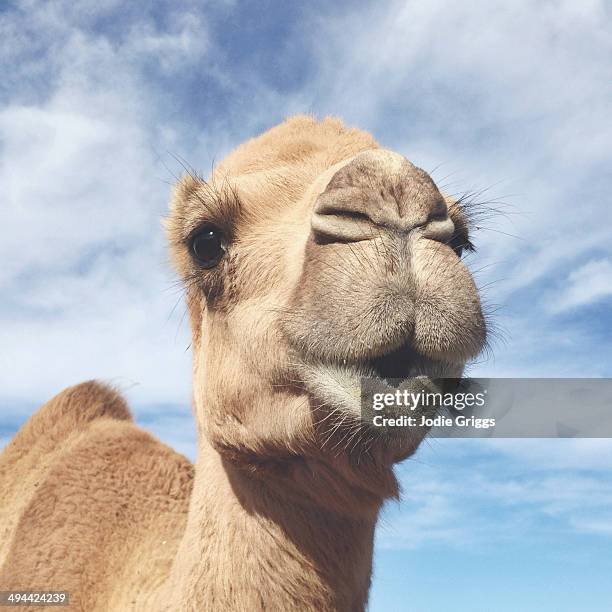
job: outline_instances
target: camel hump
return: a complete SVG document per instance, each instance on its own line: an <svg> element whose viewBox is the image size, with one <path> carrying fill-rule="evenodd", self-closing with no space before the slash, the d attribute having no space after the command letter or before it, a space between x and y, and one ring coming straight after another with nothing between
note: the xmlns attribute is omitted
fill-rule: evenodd
<svg viewBox="0 0 612 612"><path fill-rule="evenodd" d="M35 413L29 419L13 439L10 446L30 448L41 443L46 447L45 440L57 443L87 428L90 423L102 418L131 421L132 417L126 402L120 393L107 384L94 380L90 380L64 389L48 401Z"/></svg>
<svg viewBox="0 0 612 612"><path fill-rule="evenodd" d="M96 380L91 380L64 389L45 404L40 409L30 420L30 424L47 428L52 426L55 430L64 428L69 432L79 429L93 421L102 418L108 418L131 421L132 417L126 402L119 392L109 385Z"/></svg>
<svg viewBox="0 0 612 612"><path fill-rule="evenodd" d="M4 463L5 468L31 454L40 455L53 452L70 438L83 432L93 422L103 418L126 421L132 421L132 417L126 402L120 394L110 386L95 380L91 380L66 388L44 404L38 411L33 414L12 439L0 455L0 476Z"/></svg>
<svg viewBox="0 0 612 612"><path fill-rule="evenodd" d="M92 423L105 419L131 423L132 418L126 403L119 393L109 386L97 381L88 381L67 388L51 399L32 415L0 453L0 566L6 551L10 533L19 514L46 475L49 469L74 441L78 440L90 427Z"/></svg>

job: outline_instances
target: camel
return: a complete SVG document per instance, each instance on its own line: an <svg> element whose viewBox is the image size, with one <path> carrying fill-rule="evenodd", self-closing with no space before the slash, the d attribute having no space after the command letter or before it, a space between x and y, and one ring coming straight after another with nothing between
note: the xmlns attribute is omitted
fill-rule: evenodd
<svg viewBox="0 0 612 612"><path fill-rule="evenodd" d="M0 455L0 589L68 590L71 610L358 611L366 608L371 578L374 530L382 503L399 495L393 465L413 454L426 433L386 438L362 421L359 391L360 378L460 376L467 362L482 350L487 333L478 291L461 255L470 246L468 217L460 203L442 195L429 175L399 154L381 147L369 133L346 127L339 119L296 116L237 147L205 180L189 170L177 183L165 224L172 260L183 283L192 333L193 403L198 442L196 466L136 425L121 394L101 382L89 381L64 390L40 408L25 424Z"/></svg>

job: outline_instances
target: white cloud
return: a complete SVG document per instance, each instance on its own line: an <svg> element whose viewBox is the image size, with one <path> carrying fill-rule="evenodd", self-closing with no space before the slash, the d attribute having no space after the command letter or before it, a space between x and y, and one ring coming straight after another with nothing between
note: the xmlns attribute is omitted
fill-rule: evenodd
<svg viewBox="0 0 612 612"><path fill-rule="evenodd" d="M612 516L608 515L607 517L600 519L580 518L573 520L573 526L578 530L599 535L612 536Z"/></svg>
<svg viewBox="0 0 612 612"><path fill-rule="evenodd" d="M160 31L151 24L136 23L131 29L127 37L124 52L131 56L151 56L155 61L159 61L164 72L168 72L179 67L184 67L185 61L190 63L201 58L208 48L208 32L199 16L187 13L181 15L176 19L169 32Z"/></svg>
<svg viewBox="0 0 612 612"><path fill-rule="evenodd" d="M409 461L399 469L403 491L401 504L386 507L377 535L380 545L389 548L414 549L435 544L455 548L493 548L504 542L528 538L533 542L554 538L566 538L569 533L595 533L602 536L611 536L612 482L609 477L609 458L612 454L612 440L438 440L435 445L421 447L415 461Z"/></svg>
<svg viewBox="0 0 612 612"><path fill-rule="evenodd" d="M3 259L7 262L0 278L3 282L9 282L35 268L39 270L53 270L74 265L83 257L85 250L92 250L110 242L117 244L140 236L156 215L160 215L160 193L155 194L150 181L144 179L143 172L154 167L144 146L142 132L130 122L112 113L94 117L64 109L62 103L53 101L46 108L10 107L0 112L0 134L5 144L0 176L6 187L7 204L0 214L6 234L1 246Z"/></svg>
<svg viewBox="0 0 612 612"><path fill-rule="evenodd" d="M526 470L530 469L539 470L583 470L609 472L612 461L612 440L607 439L490 439L481 441L483 445L503 457Z"/></svg>
<svg viewBox="0 0 612 612"><path fill-rule="evenodd" d="M599 302L603 299L612 295L612 259L597 259L590 261L570 272L563 284L557 291L546 296L546 302L548 310L553 313L560 313L572 309Z"/></svg>
<svg viewBox="0 0 612 612"><path fill-rule="evenodd" d="M448 487L442 486L440 481L429 481L421 486L414 486L413 480L405 483L401 502L397 507L384 510L378 527L377 538L381 545L386 548L416 549L433 544L461 547L472 537L466 525L461 507L455 506L450 499ZM396 511L389 517L389 510Z"/></svg>
<svg viewBox="0 0 612 612"><path fill-rule="evenodd" d="M44 10L28 12L28 28L38 27L37 45L45 41L52 54L31 58L29 38L19 32L20 19L10 12L3 16L0 29L12 37L10 53L26 82L47 65L50 71L40 89L48 93L42 100L20 102L20 88L0 110L0 137L3 143L0 160L0 182L5 188L5 200L0 212L3 239L0 245L0 283L5 299L0 314L3 395L14 400L41 401L67 385L90 377L134 381L138 386L130 393L136 401L189 401L188 331L181 321L184 309L166 261L165 244L160 222L168 203L170 174L158 158L178 139L171 123L157 129L157 105L144 74L146 61L158 62L166 72L200 59L207 50L207 32L200 18L186 12L171 20L167 30L161 31L148 17L134 23L124 39L112 40L80 24L113 9L112 4L82 13L83 5L57 2L48 4Z"/></svg>

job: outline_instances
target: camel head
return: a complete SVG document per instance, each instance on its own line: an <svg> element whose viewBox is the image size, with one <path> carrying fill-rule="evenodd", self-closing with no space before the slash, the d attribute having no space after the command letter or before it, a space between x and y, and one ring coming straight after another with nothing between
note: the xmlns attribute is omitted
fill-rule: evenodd
<svg viewBox="0 0 612 612"><path fill-rule="evenodd" d="M480 352L485 341L486 328L476 287L460 256L470 245L466 217L459 204L443 196L428 174L397 153L381 148L368 133L346 128L338 121L296 117L241 145L216 167L207 182L191 173L176 186L167 225L173 260L184 283L192 330L194 404L201 446L215 449L224 460L266 477L273 476L296 495L348 511L347 490L360 499L359 509L377 507L382 499L396 494L392 464L414 452L422 437L411 435L390 442L362 422L359 389L361 376L388 378L460 376L466 362Z"/></svg>

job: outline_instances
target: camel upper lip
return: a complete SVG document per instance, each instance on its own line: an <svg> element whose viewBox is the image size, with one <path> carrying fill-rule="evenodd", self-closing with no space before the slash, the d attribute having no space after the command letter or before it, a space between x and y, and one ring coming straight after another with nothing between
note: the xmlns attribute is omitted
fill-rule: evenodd
<svg viewBox="0 0 612 612"><path fill-rule="evenodd" d="M313 372L316 379L322 373L327 376L330 383L334 380L339 384L347 384L358 387L360 379L373 378L392 386L408 379L424 376L428 378L455 378L462 375L464 365L428 357L415 349L410 339L405 339L399 346L395 344L386 351L375 355L365 355L357 357L347 358L339 356L335 358L317 358L311 355L300 355L299 361L305 366L306 379L312 381ZM330 371L337 374L330 375Z"/></svg>
<svg viewBox="0 0 612 612"><path fill-rule="evenodd" d="M410 340L406 340L399 346L377 356L367 357L357 361L355 365L362 371L381 379L389 381L397 381L417 376L426 376L441 377L456 376L457 370L457 365L427 357L414 348Z"/></svg>

